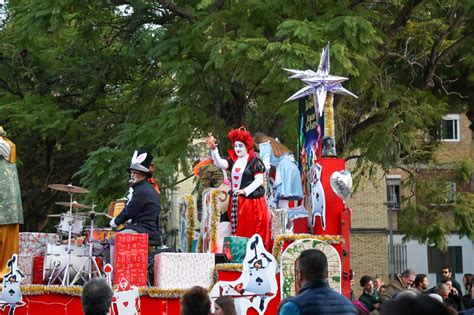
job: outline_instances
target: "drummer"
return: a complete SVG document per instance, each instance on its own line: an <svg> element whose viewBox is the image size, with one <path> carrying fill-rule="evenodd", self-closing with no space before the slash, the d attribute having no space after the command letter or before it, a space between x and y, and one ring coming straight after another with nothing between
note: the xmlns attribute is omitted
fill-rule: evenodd
<svg viewBox="0 0 474 315"><path fill-rule="evenodd" d="M121 213L110 221L110 226L114 228L131 220L120 233L144 233L148 234L149 244L153 246L161 246L159 226L159 217L161 208L159 195L152 184L148 180L152 175L149 169L153 158L151 154L145 150L140 149L135 151L132 158L130 167L127 169L130 173L130 183L133 190L131 197Z"/></svg>

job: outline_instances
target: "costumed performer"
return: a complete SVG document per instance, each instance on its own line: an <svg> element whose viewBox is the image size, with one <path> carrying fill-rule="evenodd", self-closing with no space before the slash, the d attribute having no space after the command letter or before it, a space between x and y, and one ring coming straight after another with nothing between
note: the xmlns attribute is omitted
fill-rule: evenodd
<svg viewBox="0 0 474 315"><path fill-rule="evenodd" d="M232 143L233 149L228 151L230 157L226 159L221 158L218 152L215 138L211 134L206 140L209 149L211 149L211 157L215 165L221 168L231 170L232 186L231 198L229 199L228 214L231 224L233 235L249 238L256 233L260 235L266 246L269 246L271 236L269 211L265 199L265 190L263 186L265 167L263 163L255 154L253 147L253 140L249 132L242 128L229 131L228 136Z"/></svg>
<svg viewBox="0 0 474 315"><path fill-rule="evenodd" d="M0 125L0 283L2 280L2 276L10 271L6 264L11 258L14 253L18 253L19 247L19 224L23 224L23 216L21 196L18 175L16 165L16 145L7 138L4 129Z"/></svg>
<svg viewBox="0 0 474 315"><path fill-rule="evenodd" d="M143 149L135 150L129 169L132 193L124 209L114 218L110 222L110 226L114 228L131 220L120 233L147 233L150 247L161 246L161 234L159 228L159 217L161 209L160 198L155 188L148 180L152 175L148 169L153 158L151 154Z"/></svg>
<svg viewBox="0 0 474 315"><path fill-rule="evenodd" d="M266 171L269 172L272 165L276 168L275 179L273 187L275 191L275 206L278 208L291 208L298 206L298 202L292 206L290 201L301 201L304 197L301 176L292 152L288 148L278 141L258 131L254 136L254 140L259 149L261 158L266 168Z"/></svg>

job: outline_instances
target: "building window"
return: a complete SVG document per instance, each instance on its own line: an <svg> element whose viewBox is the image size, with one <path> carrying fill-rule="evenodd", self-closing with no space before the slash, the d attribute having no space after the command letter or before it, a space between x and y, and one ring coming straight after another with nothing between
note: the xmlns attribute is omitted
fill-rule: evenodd
<svg viewBox="0 0 474 315"><path fill-rule="evenodd" d="M433 206L438 207L443 206L447 206L451 205L456 202L456 193L457 187L455 182L438 182L434 184L436 184L440 193L436 195L436 200L435 200L430 204Z"/></svg>
<svg viewBox="0 0 474 315"><path fill-rule="evenodd" d="M441 140L444 141L460 141L460 115L458 114L450 114L445 116L444 116L442 120L441 131Z"/></svg>
<svg viewBox="0 0 474 315"><path fill-rule="evenodd" d="M444 266L451 266L453 273L463 273L463 268L462 261L463 263L462 254L462 246L449 246L447 252L442 252L438 249L434 247L428 247L428 273L434 273L439 274Z"/></svg>
<svg viewBox="0 0 474 315"><path fill-rule="evenodd" d="M401 273L405 270L407 269L407 250L406 245L394 245L394 259L393 257L394 263L394 272L397 274Z"/></svg>
<svg viewBox="0 0 474 315"><path fill-rule="evenodd" d="M400 209L401 193L401 176L399 175L387 175L386 177L387 189L387 206L393 210L397 210Z"/></svg>

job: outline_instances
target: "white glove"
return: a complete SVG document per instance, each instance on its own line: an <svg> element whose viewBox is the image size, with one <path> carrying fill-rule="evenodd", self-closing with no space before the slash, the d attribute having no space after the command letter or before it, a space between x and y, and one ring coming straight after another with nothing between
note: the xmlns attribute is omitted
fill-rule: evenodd
<svg viewBox="0 0 474 315"><path fill-rule="evenodd" d="M115 219L112 219L109 224L112 228L117 228L117 226L115 222Z"/></svg>

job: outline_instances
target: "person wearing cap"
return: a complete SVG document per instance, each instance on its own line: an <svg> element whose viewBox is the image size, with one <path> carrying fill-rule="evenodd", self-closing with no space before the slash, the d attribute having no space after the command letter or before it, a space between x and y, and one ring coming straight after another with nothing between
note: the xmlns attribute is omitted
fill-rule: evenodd
<svg viewBox="0 0 474 315"><path fill-rule="evenodd" d="M4 129L0 125L0 191L2 195L0 198L0 282L4 274L8 272L7 263L14 253L18 253L19 247L19 224L23 224L23 216L21 196L18 175L16 165L16 145L7 138Z"/></svg>
<svg viewBox="0 0 474 315"><path fill-rule="evenodd" d="M161 209L160 199L158 193L152 184L148 180L152 175L149 169L153 158L151 154L143 149L135 150L128 172L130 172L130 182L132 190L131 197L121 213L110 221L110 226L115 228L124 223L131 220L120 233L146 233L149 237L149 244L155 246L161 245L159 226L159 217Z"/></svg>
<svg viewBox="0 0 474 315"><path fill-rule="evenodd" d="M253 149L253 139L249 132L242 128L229 131L228 136L233 146L233 150L228 150L229 158L224 159L220 157L214 137L211 135L206 139L206 143L211 152L211 157L215 165L223 169L229 169L231 173L232 194L229 199L228 214L231 224L233 235L249 238L256 233L258 233L267 247L269 244L271 235L270 226L270 218L265 196L265 190L263 186L265 169L265 165L256 155Z"/></svg>

